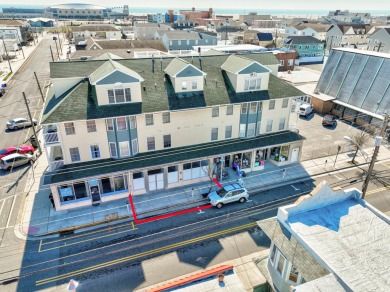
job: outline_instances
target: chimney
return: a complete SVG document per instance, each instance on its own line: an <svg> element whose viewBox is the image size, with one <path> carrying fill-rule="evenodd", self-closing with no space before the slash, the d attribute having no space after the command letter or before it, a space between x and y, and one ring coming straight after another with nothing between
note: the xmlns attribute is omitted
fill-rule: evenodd
<svg viewBox="0 0 390 292"><path fill-rule="evenodd" d="M154 75L154 65L155 59L154 61L154 56L152 53L152 71Z"/></svg>

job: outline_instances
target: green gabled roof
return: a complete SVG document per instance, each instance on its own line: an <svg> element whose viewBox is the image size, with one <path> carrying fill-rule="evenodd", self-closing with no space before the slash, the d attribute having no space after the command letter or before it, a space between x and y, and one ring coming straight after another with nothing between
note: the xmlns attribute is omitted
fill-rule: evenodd
<svg viewBox="0 0 390 292"><path fill-rule="evenodd" d="M71 116L73 120L85 119L87 115L87 108L85 104L88 98L88 82L82 81L78 83L58 98L54 95L49 99L47 100L45 109L44 110L41 122L43 124L47 124L61 122L70 121L69 116Z"/></svg>
<svg viewBox="0 0 390 292"><path fill-rule="evenodd" d="M250 58L247 58L241 55L230 55L226 61L222 64L221 69L231 73L236 74L239 72L252 64L257 61L254 60ZM265 65L267 64L262 64Z"/></svg>
<svg viewBox="0 0 390 292"><path fill-rule="evenodd" d="M91 83L94 84L99 80L113 72L117 70L118 70L135 78L142 82L143 80L141 76L140 75L129 68L124 66L117 62L110 59L107 60L107 61L103 63L100 67L90 74L89 78Z"/></svg>
<svg viewBox="0 0 390 292"><path fill-rule="evenodd" d="M142 103L134 109L134 104L129 104L129 113L124 115L158 112L170 110L177 110L244 102L291 97L306 95L293 86L270 74L269 91L258 91L236 94L221 67L230 55L215 55L213 56L202 56L200 61L199 57L183 57L184 60L206 74L203 92L199 92L176 94L164 71L174 58L155 58L153 63L151 58L125 59L110 62L118 63L117 67L126 68L135 72L143 78L141 94L142 94ZM86 78L107 61L101 60L90 60L88 61L75 61L50 63L51 69L51 78ZM91 105L82 121L93 117L113 117L122 115L122 109L127 108L128 104L120 104L118 112L111 109L117 105L96 106L93 85L89 91L91 100L86 99L86 103ZM275 65L273 53L253 53L244 56L263 65ZM72 114L72 110L68 110L69 114L67 121L77 120L81 116ZM59 114L60 119L56 122L54 112L51 116L51 123L63 121L63 115ZM66 106L73 108L70 100Z"/></svg>
<svg viewBox="0 0 390 292"><path fill-rule="evenodd" d="M98 107L95 87L86 81L81 81L70 90L57 99L55 96L48 100L42 118L41 124L49 124L70 121L83 120L100 119L118 116L134 115L142 113L142 105L140 102L119 104L111 104L100 106Z"/></svg>
<svg viewBox="0 0 390 292"><path fill-rule="evenodd" d="M196 145L167 149L151 152L141 153L134 157L119 159L102 159L98 161L94 160L89 162L77 163L65 165L61 168L45 175L44 180L45 185L83 179L91 177L110 174L111 173L143 169L148 167L188 161L205 157L215 156L219 156L226 153L231 153L264 147L269 147L275 145L280 145L302 140L302 136L294 132L286 131L281 132L266 134L257 137L245 139L239 138L221 141L217 141Z"/></svg>

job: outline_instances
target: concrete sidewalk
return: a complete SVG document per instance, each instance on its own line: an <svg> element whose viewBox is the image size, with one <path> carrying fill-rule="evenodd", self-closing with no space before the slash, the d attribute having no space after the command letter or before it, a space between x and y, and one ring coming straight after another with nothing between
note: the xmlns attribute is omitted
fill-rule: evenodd
<svg viewBox="0 0 390 292"><path fill-rule="evenodd" d="M33 239L38 237L57 233L61 230L74 229L80 229L102 224L111 224L116 221L107 221L105 216L115 214L115 220L128 220L132 218L131 209L126 198L101 204L95 207L91 206L78 208L74 210L55 211L48 198L50 192L49 188L42 186L42 176L48 167L44 152L37 160L29 172L27 181L25 202L19 215L19 223L15 228L15 235L22 239ZM249 192L269 190L283 185L287 185L310 179L310 177L338 170L354 167L351 163L350 153L339 154L335 164L335 156L310 160L284 167L278 167L267 161L265 165L265 170L249 173L242 180ZM208 204L207 200L201 195L209 192L210 186L214 191L217 187L208 181L188 186L154 192L133 197L138 219L168 213ZM377 160L390 159L390 150L382 146ZM238 176L231 173L229 178L220 182L224 184L237 182ZM263 203L275 200L276 193L268 196L262 196ZM358 156L355 160L358 165L363 165L367 163L364 157ZM374 148L370 148L365 150L371 154ZM283 177L283 169L287 170Z"/></svg>

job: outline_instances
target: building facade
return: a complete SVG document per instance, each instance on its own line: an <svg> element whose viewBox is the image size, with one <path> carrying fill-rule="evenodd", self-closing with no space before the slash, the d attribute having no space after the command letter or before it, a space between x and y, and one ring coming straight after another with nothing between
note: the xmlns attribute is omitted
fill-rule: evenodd
<svg viewBox="0 0 390 292"><path fill-rule="evenodd" d="M335 24L330 27L326 34L326 49L329 50L336 47L343 47L358 48L363 49L361 48L366 48L367 44L367 39L368 33L371 29L371 25L357 24Z"/></svg>
<svg viewBox="0 0 390 292"><path fill-rule="evenodd" d="M156 190L172 188L209 180L221 170L221 156L226 169L231 169L234 161L246 172L263 170L268 162L281 166L298 161L303 137L287 130L292 100L303 93L273 75L267 66L279 63L272 53L259 54L202 56L202 58L122 59L114 61L110 59L91 60L86 62L51 62L51 76L53 84L42 118L44 141L50 170L45 177L45 184L51 187L57 210L63 210L126 197L129 192L138 195Z"/></svg>
<svg viewBox="0 0 390 292"><path fill-rule="evenodd" d="M49 7L45 9L44 15L51 18L60 19L80 19L91 20L98 19L102 20L104 19L108 19L112 10L112 9L96 5L89 4L75 3L65 4L56 5Z"/></svg>
<svg viewBox="0 0 390 292"><path fill-rule="evenodd" d="M288 36L283 45L288 49L296 51L298 56L296 60L296 65L303 64L319 64L323 63L325 48L325 43L311 36Z"/></svg>
<svg viewBox="0 0 390 292"><path fill-rule="evenodd" d="M386 53L390 54L390 27L385 27L387 28L380 28L378 29L372 34L367 38L367 50Z"/></svg>
<svg viewBox="0 0 390 292"><path fill-rule="evenodd" d="M112 25L83 25L79 26L71 27L73 38L87 38L91 37L101 39L116 40L120 40L122 36L122 35L121 31L114 26Z"/></svg>
<svg viewBox="0 0 390 292"><path fill-rule="evenodd" d="M183 30L184 31L177 30L173 31L161 31L155 35L155 39L161 39L168 51L187 50L192 50L194 46L211 46L217 44L217 37L209 34Z"/></svg>

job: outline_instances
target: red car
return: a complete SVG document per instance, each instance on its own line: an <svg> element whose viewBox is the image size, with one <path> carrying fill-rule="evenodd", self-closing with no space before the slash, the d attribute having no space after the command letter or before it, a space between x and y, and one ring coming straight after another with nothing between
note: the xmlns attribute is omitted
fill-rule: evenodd
<svg viewBox="0 0 390 292"><path fill-rule="evenodd" d="M22 145L24 146L16 147L10 147L0 150L0 159L8 155L16 153L23 154L32 154L34 153L34 149L32 146L26 145Z"/></svg>

